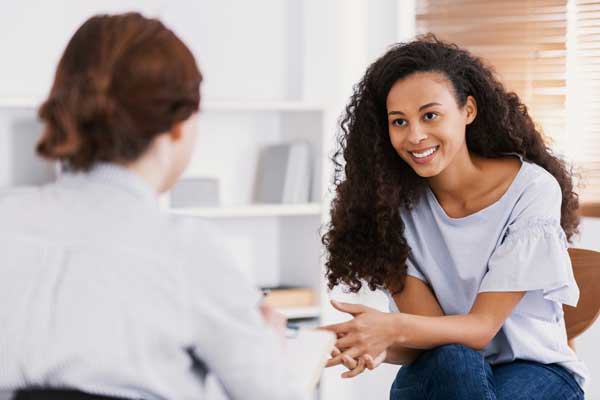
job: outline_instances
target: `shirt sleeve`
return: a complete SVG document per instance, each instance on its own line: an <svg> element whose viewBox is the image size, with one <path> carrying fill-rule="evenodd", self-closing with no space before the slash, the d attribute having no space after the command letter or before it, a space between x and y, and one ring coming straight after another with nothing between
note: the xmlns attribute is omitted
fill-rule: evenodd
<svg viewBox="0 0 600 400"><path fill-rule="evenodd" d="M291 377L290 370L291 366L287 365L283 352L283 341L263 321L258 309L262 296L241 271L235 265L218 240L217 232L211 226L194 236L195 244L184 267L189 290L190 326L193 353L217 378L231 400L278 399L307 399L307 393Z"/></svg>
<svg viewBox="0 0 600 400"><path fill-rule="evenodd" d="M419 279L425 282L426 283L428 283L428 281L417 265L412 261L410 257L406 259L407 275L409 275Z"/></svg>
<svg viewBox="0 0 600 400"><path fill-rule="evenodd" d="M503 240L493 253L488 263L488 269L482 280L479 292L526 291L525 295L513 312L541 320L557 322L563 315L562 304L576 306L579 298L579 290L575 281L567 248L567 240L560 224L562 194L558 183L550 176L544 176L526 190L515 207L513 219L506 228Z"/></svg>

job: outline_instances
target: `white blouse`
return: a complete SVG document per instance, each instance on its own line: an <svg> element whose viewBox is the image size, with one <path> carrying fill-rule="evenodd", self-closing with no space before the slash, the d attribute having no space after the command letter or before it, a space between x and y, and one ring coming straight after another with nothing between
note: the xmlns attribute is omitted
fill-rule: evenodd
<svg viewBox="0 0 600 400"><path fill-rule="evenodd" d="M481 353L492 365L520 359L535 361L546 364L557 363L569 370L583 389L588 375L587 368L568 345L562 304L577 305L579 290L574 278L564 233L560 225L562 194L558 183L553 176L539 166L522 160L522 166L510 187L498 201L474 214L461 218L452 218L447 215L429 188L411 211L402 210L402 218L405 225L405 236L411 249L407 262L408 274L424 281L430 285L446 315L468 314L479 292L523 291L527 292L492 341ZM393 311L398 311L394 301L390 297L390 306Z"/></svg>
<svg viewBox="0 0 600 400"><path fill-rule="evenodd" d="M6 190L0 193L0 396L26 386L67 387L109 396L151 399L202 399L204 378L207 370L214 373L232 399L302 399L302 390L290 378L280 350L280 340L263 322L257 309L260 295L232 264L227 254L220 248L217 232L207 222L169 217L160 212L156 195L139 176L115 165L103 164L88 173L63 176L58 182L46 186Z"/></svg>

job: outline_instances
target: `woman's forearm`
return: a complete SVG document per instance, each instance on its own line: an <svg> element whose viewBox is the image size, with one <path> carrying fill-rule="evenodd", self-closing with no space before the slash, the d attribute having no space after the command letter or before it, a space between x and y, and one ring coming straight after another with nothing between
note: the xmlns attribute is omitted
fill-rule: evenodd
<svg viewBox="0 0 600 400"><path fill-rule="evenodd" d="M489 324L474 314L441 316L433 317L398 313L391 314L394 319L393 323L396 327L395 332L403 332L396 336L392 347L420 349L429 349L446 344L462 344L477 350L484 348L493 337Z"/></svg>
<svg viewBox="0 0 600 400"><path fill-rule="evenodd" d="M419 349L403 347L398 345L391 345L387 350L387 354L384 362L389 364L404 365L413 364L414 360L425 350Z"/></svg>

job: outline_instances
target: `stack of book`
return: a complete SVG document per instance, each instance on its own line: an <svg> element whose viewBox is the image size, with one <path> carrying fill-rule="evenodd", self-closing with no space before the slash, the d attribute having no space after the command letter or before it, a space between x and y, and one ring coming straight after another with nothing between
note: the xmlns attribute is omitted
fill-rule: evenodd
<svg viewBox="0 0 600 400"><path fill-rule="evenodd" d="M316 301L316 297L313 289L309 288L295 287L284 287L263 288L263 292L265 292L265 303L273 307L278 308L307 307L315 305Z"/></svg>
<svg viewBox="0 0 600 400"><path fill-rule="evenodd" d="M266 146L260 150L254 192L254 203L296 203L308 203L310 198L311 174L311 165L310 144L303 141L295 141L286 143Z"/></svg>

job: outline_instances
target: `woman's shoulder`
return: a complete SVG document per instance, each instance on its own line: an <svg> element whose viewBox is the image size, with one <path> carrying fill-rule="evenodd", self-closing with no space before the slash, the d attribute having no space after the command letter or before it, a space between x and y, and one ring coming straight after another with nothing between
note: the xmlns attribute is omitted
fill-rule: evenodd
<svg viewBox="0 0 600 400"><path fill-rule="evenodd" d="M549 172L541 166L524 160L519 179L518 186L514 193L514 207L511 220L521 219L538 220L542 219L546 220L553 219L560 221L562 198L562 190L556 178Z"/></svg>
<svg viewBox="0 0 600 400"><path fill-rule="evenodd" d="M555 200L557 196L562 199L561 188L556 178L549 172L540 165L527 161L523 161L520 183L520 189L521 196L537 198L541 197L550 200Z"/></svg>
<svg viewBox="0 0 600 400"><path fill-rule="evenodd" d="M23 186L19 187L13 187L0 190L0 215L5 216L0 219L6 222L8 218L18 218L24 215L31 215L34 211L38 210L42 207L47 206L47 202L42 201L43 193L43 187L35 186Z"/></svg>
<svg viewBox="0 0 600 400"><path fill-rule="evenodd" d="M531 195L540 194L553 194L560 193L561 190L557 180L553 175L541 166L526 159L522 156L518 154L509 154L517 157L506 157L489 160L493 163L491 170L496 171L497 175L500 180L505 179L512 182L508 187L513 186L513 196L521 198L524 193Z"/></svg>

